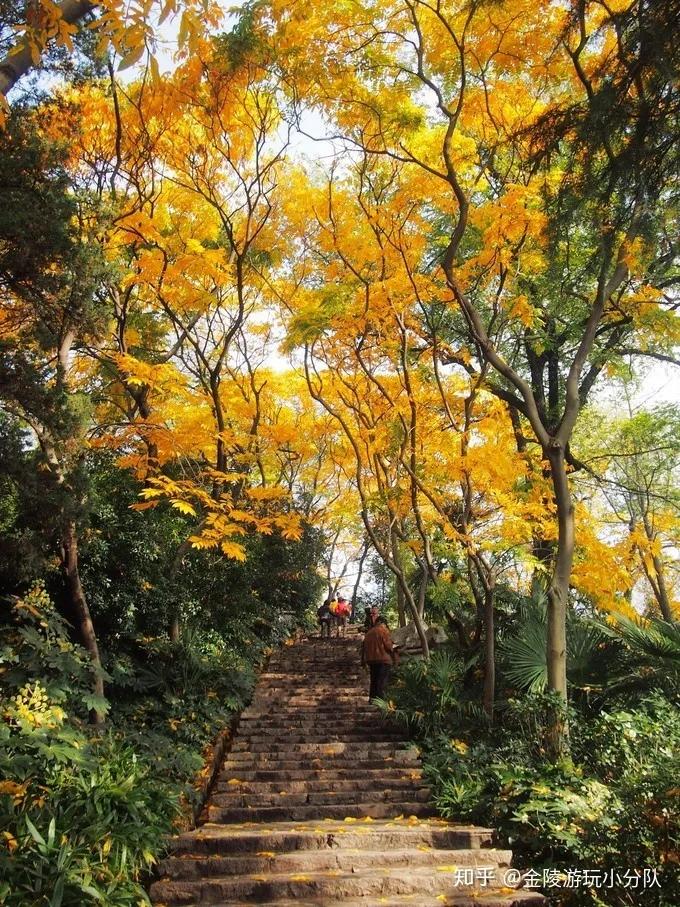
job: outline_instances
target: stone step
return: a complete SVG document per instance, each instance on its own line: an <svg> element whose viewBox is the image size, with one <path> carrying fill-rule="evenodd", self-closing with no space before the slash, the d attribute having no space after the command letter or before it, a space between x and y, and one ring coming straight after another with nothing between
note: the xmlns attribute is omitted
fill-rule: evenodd
<svg viewBox="0 0 680 907"><path fill-rule="evenodd" d="M312 679L317 687L339 685L348 685L360 683L364 674L361 670L357 670L354 665L343 668L332 678L325 676L319 678L315 668L309 665L300 665L295 668L283 668L275 670L271 669L259 675L258 684L281 683L288 681L298 683L303 678Z"/></svg>
<svg viewBox="0 0 680 907"><path fill-rule="evenodd" d="M380 718L380 714L377 708L363 699L350 702L330 702L326 700L305 705L298 703L295 707L289 706L287 702L283 703L275 711L267 699L260 708L251 703L243 712L242 717L255 717L259 718L274 717L292 718L296 717L309 718L315 715L324 718L355 716L364 718L368 720Z"/></svg>
<svg viewBox="0 0 680 907"><path fill-rule="evenodd" d="M346 711L320 708L301 708L290 711L284 709L268 710L255 709L251 706L242 714L239 726L259 723L284 726L298 724L307 725L313 723L324 726L331 725L337 725L344 726L349 723L360 725L386 725L390 723L383 718L374 706L367 707L364 711L354 707Z"/></svg>
<svg viewBox="0 0 680 907"><path fill-rule="evenodd" d="M305 852L328 849L354 849L378 851L388 851L392 849L416 849L422 846L443 849L464 849L477 850L490 845L493 833L491 829L476 826L455 824L439 819L422 819L401 815L387 821L356 820L340 821L328 819L316 819L305 822L281 822L271 826L248 824L220 825L208 822L194 831L181 834L170 842L173 853L196 854L278 852Z"/></svg>
<svg viewBox="0 0 680 907"><path fill-rule="evenodd" d="M301 676L305 676L313 680L327 681L332 678L345 682L353 680L358 681L365 675L365 671L359 667L359 661L356 651L352 651L348 657L333 660L312 658L302 659L296 663L278 663L274 665L270 665L267 672L259 676L258 682L266 682L272 679L295 679Z"/></svg>
<svg viewBox="0 0 680 907"><path fill-rule="evenodd" d="M366 673L357 666L357 662L354 658L344 663L312 662L302 662L294 666L290 665L281 665L271 666L267 672L259 675L258 683L265 684L271 682L297 682L302 678L321 685L327 685L333 682L343 684L360 683Z"/></svg>
<svg viewBox="0 0 680 907"><path fill-rule="evenodd" d="M374 743L369 745L361 741L345 743L335 741L327 743L322 742L300 743L291 744L288 747L285 743L272 743L270 752L280 752L289 748L297 752L324 753L330 748L334 752L342 752L349 751L354 752L369 751L373 754L377 753L391 755L395 752L412 752L416 758L419 752L418 748L409 741L395 740L391 739L386 741ZM242 744L237 734L233 746ZM268 746L268 743L256 745Z"/></svg>
<svg viewBox="0 0 680 907"><path fill-rule="evenodd" d="M324 806L339 803L349 804L362 803L377 803L402 801L407 797L410 801L427 802L431 795L429 788L423 788L393 789L387 787L382 789L376 788L369 790L357 790L353 791L343 790L308 791L292 792L284 791L242 792L239 788L214 793L211 799L211 805L227 807L241 806L249 808L263 806L290 806L313 805Z"/></svg>
<svg viewBox="0 0 680 907"><path fill-rule="evenodd" d="M367 743L363 740L345 742L339 741L292 742L287 740L278 742L269 739L251 742L237 737L232 745L230 753L234 755L248 752L253 754L257 753L280 754L285 758L287 754L297 753L328 756L341 754L352 755L366 754L375 757L379 755L392 756L410 754L412 759L418 759L418 751L408 744L400 746L400 741L392 739Z"/></svg>
<svg viewBox="0 0 680 907"><path fill-rule="evenodd" d="M341 653L335 658L326 658L314 656L302 658L296 662L281 662L268 666L267 672L259 676L264 682L272 678L279 677L286 679L297 677L304 674L315 680L326 682L333 678L340 681L347 679L356 679L364 675L364 670L360 667L359 646L346 653Z"/></svg>
<svg viewBox="0 0 680 907"><path fill-rule="evenodd" d="M255 706L260 702L265 702L268 710L277 705L281 708L309 704L313 704L315 708L332 713L334 706L347 705L354 712L359 704L369 707L368 696L369 685L367 681L365 686L353 688L341 693L336 690L315 690L311 695L308 691L298 690L286 690L278 688L266 687L255 689L252 702Z"/></svg>
<svg viewBox="0 0 680 907"><path fill-rule="evenodd" d="M399 814L405 814L417 816L434 816L434 809L430 804L408 800L406 793L403 800L397 802L377 803L340 803L325 805L271 806L252 807L222 807L209 804L206 809L208 821L218 823L298 821L321 818L342 819L348 817L388 819Z"/></svg>
<svg viewBox="0 0 680 907"><path fill-rule="evenodd" d="M328 848L324 850L286 853L262 852L258 854L240 854L229 856L170 857L161 863L160 869L164 875L171 879L192 879L269 872L283 873L318 872L333 870L348 871L369 867L419 867L437 865L454 865L462 867L475 867L479 866L508 867L513 853L506 850L467 850L411 849L383 851L355 850L341 850Z"/></svg>
<svg viewBox="0 0 680 907"><path fill-rule="evenodd" d="M344 709L342 703L329 701L327 697L315 702L305 701L304 703L287 700L277 701L266 696L259 696L254 699L252 704L253 712L248 712L247 717L257 715L261 717L282 715L284 721L290 713L289 707L300 715L318 715L321 720L331 719L335 717L338 721L363 719L369 721L379 719L379 714L377 708L369 706L367 698L368 689L367 687L365 704L368 711L363 712L358 710L356 698ZM360 703L364 704L364 696L362 695ZM369 707L372 711L368 712Z"/></svg>
<svg viewBox="0 0 680 907"><path fill-rule="evenodd" d="M272 759L279 758L283 761L298 758L312 760L340 758L344 760L350 759L355 762L380 759L392 760L396 758L413 763L419 762L419 753L411 748L402 746L400 741L392 741L375 742L377 743L331 741L307 743L292 743L288 745L284 743L272 744L270 748L265 744L257 744L251 748L241 749L234 745L226 758L238 761L247 757Z"/></svg>
<svg viewBox="0 0 680 907"><path fill-rule="evenodd" d="M372 728L342 727L334 728L330 726L308 727L310 728L291 727L287 729L283 727L247 729L242 733L237 733L234 738L234 742L244 742L263 743L269 741L273 743L290 742L336 742L340 737L348 742L359 743L374 740L378 742L391 742L405 746L412 742L396 729L377 726Z"/></svg>
<svg viewBox="0 0 680 907"><path fill-rule="evenodd" d="M296 684L304 680L310 687L321 687L359 685L366 676L368 672L359 667L359 661L355 652L352 656L352 664L335 662L302 662L294 667L286 666L275 666L266 674L258 676L257 685L280 684Z"/></svg>
<svg viewBox="0 0 680 907"><path fill-rule="evenodd" d="M237 732L238 738L268 737L286 735L324 734L336 736L342 734L350 734L357 735L377 733L387 734L391 737L400 737L406 741L408 739L402 730L383 722L363 722L359 723L350 719L343 721L308 722L295 724L286 722L268 723L260 721L252 721L246 724L240 724Z"/></svg>
<svg viewBox="0 0 680 907"><path fill-rule="evenodd" d="M254 748L264 745L268 745L315 743L322 745L340 742L347 743L377 743L396 742L409 743L397 730L345 731L338 729L334 732L330 730L316 732L310 731L308 733L291 731L287 734L283 729L277 733L254 733L239 734L232 747L240 749Z"/></svg>
<svg viewBox="0 0 680 907"><path fill-rule="evenodd" d="M355 768L344 767L336 768L328 768L322 767L307 769L302 769L298 767L294 769L279 769L275 768L251 769L228 767L223 768L218 776L219 782L228 782L234 779L246 782L261 781L284 782L289 781L293 782L320 779L328 781L363 778L380 783L384 780L407 779L412 782L419 780L422 776L422 770L418 765L404 767L392 766L388 768L382 762L378 768L364 768L359 774Z"/></svg>
<svg viewBox="0 0 680 907"><path fill-rule="evenodd" d="M343 697L332 696L328 694L322 694L297 698L276 692L260 691L255 692L252 702L253 707L257 709L263 709L270 713L284 708L297 710L310 708L322 715L345 714L356 714L358 703L365 704L366 708L371 708L368 702L368 683L365 689Z"/></svg>
<svg viewBox="0 0 680 907"><path fill-rule="evenodd" d="M222 767L223 772L231 773L229 778L242 771L254 771L269 770L290 771L301 770L305 772L328 769L333 770L344 768L352 768L352 774L361 775L368 769L385 769L394 767L405 768L418 766L418 760L405 756L383 757L379 755L373 758L364 754L360 757L344 754L317 756L310 754L293 754L294 758L282 758L280 754L260 753L236 753L227 757Z"/></svg>
<svg viewBox="0 0 680 907"><path fill-rule="evenodd" d="M285 685L271 683L264 686L257 686L254 692L254 697L265 693L268 697L275 698L289 702L298 699L311 699L317 702L325 698L329 703L338 702L357 702L363 699L363 694L368 692L368 677L367 682L340 686L336 684L326 686L314 685L313 687L302 681L298 683Z"/></svg>
<svg viewBox="0 0 680 907"><path fill-rule="evenodd" d="M341 907L385 907L386 903L390 907L545 907L546 902L542 895L531 891L518 890L512 893L480 890L471 894L442 892L439 896L417 896L417 902L413 894L389 896L389 901L383 896L376 897L304 898L267 900L268 907ZM243 901L229 901L216 902L212 907L243 907ZM188 907L198 907L194 904Z"/></svg>
<svg viewBox="0 0 680 907"><path fill-rule="evenodd" d="M364 689L368 690L368 675L364 675L364 683L357 682L347 686L341 686L336 683L325 685L312 682L305 684L297 684L292 688L288 685L269 684L263 685L257 685L254 691L256 697L260 692L265 691L281 699L286 697L312 700L316 702L321 699L325 699L330 702L336 701L342 703L350 704L360 698L360 694Z"/></svg>
<svg viewBox="0 0 680 907"><path fill-rule="evenodd" d="M270 904L276 899L313 897L320 898L341 898L390 897L396 895L457 895L482 890L481 883L473 871L471 882L463 876L456 876L454 864L442 864L441 867L391 868L381 871L379 867L370 867L356 871L285 873L270 872L259 875L211 877L198 880L164 880L153 884L151 892L153 898L174 904L214 904L226 898ZM496 869L492 863L487 863L489 873Z"/></svg>
<svg viewBox="0 0 680 907"><path fill-rule="evenodd" d="M361 642L357 641L345 647L338 647L336 651L330 652L323 650L300 652L296 659L283 659L268 663L265 676L272 674L286 674L295 675L303 671L316 671L315 676L321 679L327 679L331 670L339 677L360 674L362 670L360 663Z"/></svg>
<svg viewBox="0 0 680 907"><path fill-rule="evenodd" d="M279 737L284 737L312 735L333 737L347 734L359 737L368 734L386 734L388 738L403 741L405 745L412 742L397 728L376 722L372 725L359 725L352 723L343 724L339 722L334 725L328 722L324 723L301 725L263 725L259 723L253 723L247 727L240 726L234 739L254 739L260 737L272 738Z"/></svg>
<svg viewBox="0 0 680 907"><path fill-rule="evenodd" d="M335 791L333 792L345 791L356 792L384 788L395 789L399 788L410 789L414 788L414 779L411 775L401 778L391 778L383 783L383 775L379 774L373 779L354 778L343 780L330 780L324 777L309 780L273 781L241 781L237 779L217 780L213 790L216 794L234 791L244 794L258 794L267 792L278 793L282 791L288 794L308 792Z"/></svg>
<svg viewBox="0 0 680 907"><path fill-rule="evenodd" d="M504 884L500 874L509 867L511 852L492 849L492 830L435 819L417 750L367 699L368 677L358 669L359 632L347 639L297 641L274 654L258 682L253 701L243 714L203 815L208 821L192 832L179 835L170 842L170 855L159 867L164 876L151 886L152 902L169 907L211 905L225 907L257 903L278 907L375 907L379 904L435 907L443 903L459 907L529 907L545 901L533 892L489 889L488 884Z"/></svg>
<svg viewBox="0 0 680 907"><path fill-rule="evenodd" d="M382 718L376 711L366 714L359 714L355 712L342 716L335 714L320 715L316 713L305 715L298 713L265 713L258 715L242 715L238 727L240 732L258 728L287 729L303 728L302 729L319 727L326 728L346 727L360 729L369 729L377 727L388 728L395 727L390 722Z"/></svg>
<svg viewBox="0 0 680 907"><path fill-rule="evenodd" d="M364 690L368 693L368 677L364 686L358 684L341 690L336 686L325 687L309 686L298 689L284 689L270 685L256 687L254 691L255 698L264 693L269 697L267 701L277 701L288 704L293 703L304 704L305 701L318 705L321 701L330 706L337 704L349 706L355 705L362 700L361 694Z"/></svg>

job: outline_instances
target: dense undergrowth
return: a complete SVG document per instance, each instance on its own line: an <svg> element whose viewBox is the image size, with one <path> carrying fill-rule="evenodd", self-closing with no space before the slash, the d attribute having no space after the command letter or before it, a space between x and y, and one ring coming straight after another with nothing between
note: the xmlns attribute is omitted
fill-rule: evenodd
<svg viewBox="0 0 680 907"><path fill-rule="evenodd" d="M0 650L2 681L0 707L0 902L10 907L74 907L91 903L115 907L149 903L143 886L150 868L162 853L164 836L186 822L198 794L195 783L204 767L203 750L248 700L254 681L254 667L267 651L262 640L251 640L247 660L218 639L194 634L175 644L162 639L131 638L120 642L106 666L109 709L104 732L96 732L86 722L91 705L91 666L84 650L72 642L68 627L39 585L15 604Z"/></svg>
<svg viewBox="0 0 680 907"><path fill-rule="evenodd" d="M93 666L81 644L81 634L55 550L60 510L29 437L0 418L0 458L12 467L0 480L0 869L0 903L12 907L129 907L148 902L144 887L152 867L162 853L166 835L189 821L203 782L207 751L250 697L256 671L270 649L302 622L322 583L316 568L324 545L320 533L306 525L302 539L292 543L276 533L243 539L249 555L244 563L192 549L179 556L188 531L184 518L170 507L141 513L134 510L142 486L131 474L117 467L111 457L92 451L81 464L80 487L85 489L79 555L81 576L99 643L104 672L104 701L93 694ZM103 730L94 730L88 720L93 709L106 714ZM180 624L182 640L171 643L167 629L174 618Z"/></svg>
<svg viewBox="0 0 680 907"><path fill-rule="evenodd" d="M422 747L424 763L438 809L444 817L495 827L499 842L512 848L516 865L536 872L531 881L537 887L552 875L555 884L542 890L559 904L613 907L640 905L675 907L680 903L680 714L677 683L680 672L679 628L658 623L646 631L623 625L617 639L604 625L587 627L592 636L590 679L605 661L611 667L607 683L572 687L572 706L568 715L571 739L569 755L556 764L546 757L549 729L547 718L555 704L546 693L513 687L507 677L517 675L516 647L509 645L504 654L499 688L507 694L498 704L493 725L479 707L478 672L453 648L435 653L430 662L406 661L397 676L384 709L409 728ZM579 871L596 870L589 883Z"/></svg>

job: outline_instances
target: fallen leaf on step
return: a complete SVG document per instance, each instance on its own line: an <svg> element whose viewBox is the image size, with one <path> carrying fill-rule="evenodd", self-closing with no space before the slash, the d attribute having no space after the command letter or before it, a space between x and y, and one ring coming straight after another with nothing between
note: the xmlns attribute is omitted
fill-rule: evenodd
<svg viewBox="0 0 680 907"><path fill-rule="evenodd" d="M298 874L289 876L290 881L302 882L306 882L311 881L311 877L307 875L301 874Z"/></svg>
<svg viewBox="0 0 680 907"><path fill-rule="evenodd" d="M357 821L358 820L354 817L345 817L344 820L345 823L356 823Z"/></svg>
<svg viewBox="0 0 680 907"><path fill-rule="evenodd" d="M436 897L436 900L446 903L447 899L447 897L445 894L441 894Z"/></svg>
<svg viewBox="0 0 680 907"><path fill-rule="evenodd" d="M268 858L272 858L276 856L276 852L266 851L260 851L256 853L256 856Z"/></svg>
<svg viewBox="0 0 680 907"><path fill-rule="evenodd" d="M236 778L232 778L226 783L229 785L239 785L243 782L242 781Z"/></svg>
<svg viewBox="0 0 680 907"><path fill-rule="evenodd" d="M364 817L362 821L365 823L371 823L375 821L372 817L368 816L366 817Z"/></svg>
<svg viewBox="0 0 680 907"><path fill-rule="evenodd" d="M448 865L441 865L437 867L437 870L441 872L456 872L459 868L455 865L450 864Z"/></svg>
<svg viewBox="0 0 680 907"><path fill-rule="evenodd" d="M418 850L426 852L432 850L432 849L431 845L423 844L419 845L416 846Z"/></svg>

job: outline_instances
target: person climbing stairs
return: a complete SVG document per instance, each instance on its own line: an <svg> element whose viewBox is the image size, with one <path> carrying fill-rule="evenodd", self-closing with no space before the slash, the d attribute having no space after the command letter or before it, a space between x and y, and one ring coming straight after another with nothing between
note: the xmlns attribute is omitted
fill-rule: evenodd
<svg viewBox="0 0 680 907"><path fill-rule="evenodd" d="M359 662L360 635L336 639L309 638L276 652L259 679L251 705L243 712L233 744L224 761L197 829L174 838L150 892L154 905L217 905L221 907L258 903L280 907L404 905L490 905L516 907L546 903L536 892L517 890L519 872L510 869L511 852L492 847L492 830L436 819L416 749L398 729L385 722L376 708L366 702L367 683Z"/></svg>

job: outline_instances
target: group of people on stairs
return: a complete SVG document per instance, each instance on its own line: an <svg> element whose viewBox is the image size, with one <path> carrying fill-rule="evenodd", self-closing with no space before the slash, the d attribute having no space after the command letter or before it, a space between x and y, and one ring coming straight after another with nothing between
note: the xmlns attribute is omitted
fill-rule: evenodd
<svg viewBox="0 0 680 907"><path fill-rule="evenodd" d="M336 636L344 635L346 626L352 610L346 599L341 596L326 599L316 612L319 620L322 638L330 638L332 627L336 630Z"/></svg>
<svg viewBox="0 0 680 907"><path fill-rule="evenodd" d="M375 699L383 699L392 668L398 664L398 647L393 644L386 621L379 613L377 607L365 609L364 629L365 633L361 647L361 666L369 672L369 702ZM336 627L336 636L344 635L348 619L352 613L348 601L340 596L332 599L326 599L317 612L322 638L330 638L332 628Z"/></svg>

